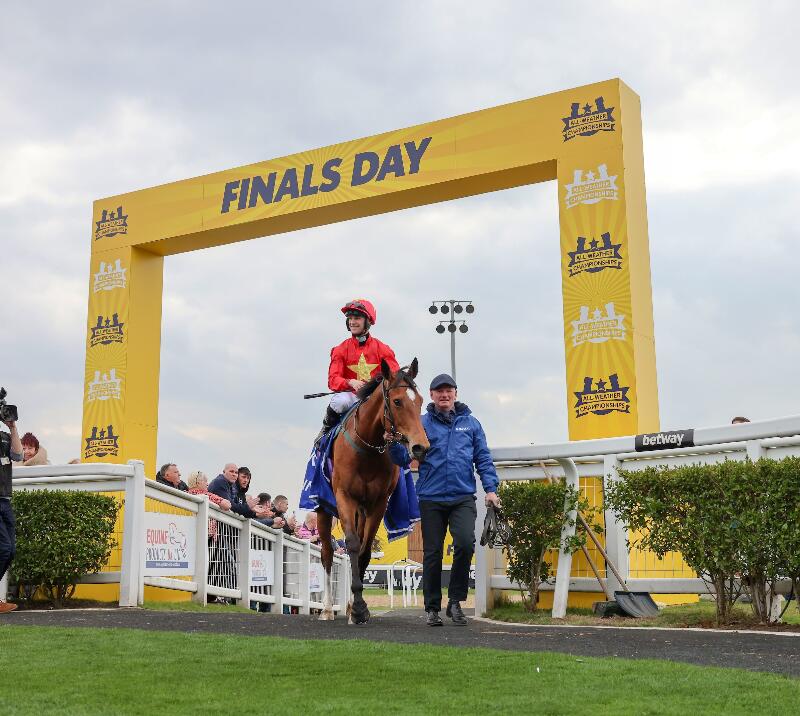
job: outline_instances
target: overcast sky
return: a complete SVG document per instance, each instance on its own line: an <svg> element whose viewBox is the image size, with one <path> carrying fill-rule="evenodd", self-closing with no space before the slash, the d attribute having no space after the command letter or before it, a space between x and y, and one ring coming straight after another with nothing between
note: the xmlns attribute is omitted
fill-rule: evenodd
<svg viewBox="0 0 800 716"><path fill-rule="evenodd" d="M431 2L250 3L162 2L67 3L5 0L0 28L0 304L4 321L0 380L20 408L22 430L35 432L55 463L79 456L92 201L104 197L621 76L642 98L661 424L664 429L722 424L738 413L759 419L799 413L796 368L800 355L799 278L800 95L795 37L800 11L792 2L629 3ZM227 460L252 467L255 489L287 493L295 505L307 454L325 407L324 401L302 401L303 393L325 390L329 348L347 336L339 307L354 295L372 298L379 312L374 334L394 347L402 363L419 356L423 383L449 367L449 337L435 334L430 299L473 299L470 333L456 337L459 393L479 417L493 446L565 441L567 433L556 185L552 182L169 258L166 262L158 460L216 475Z"/></svg>

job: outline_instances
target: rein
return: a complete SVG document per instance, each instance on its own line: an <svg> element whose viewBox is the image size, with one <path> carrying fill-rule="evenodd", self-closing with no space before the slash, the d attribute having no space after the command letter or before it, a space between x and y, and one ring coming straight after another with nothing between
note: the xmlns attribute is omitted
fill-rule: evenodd
<svg viewBox="0 0 800 716"><path fill-rule="evenodd" d="M391 387L388 386L388 381L382 381L382 388L384 407L384 413L381 422L384 429L384 434L388 433L389 437L382 445L373 445L363 438L358 431L358 424L359 412L361 405L357 406L354 416L354 421L353 430L357 438L366 446L382 454L392 442L408 442L408 438L397 430L389 401L389 390L406 387L417 391L417 387L413 380L404 373L401 373L403 382ZM391 429L387 429L387 419Z"/></svg>

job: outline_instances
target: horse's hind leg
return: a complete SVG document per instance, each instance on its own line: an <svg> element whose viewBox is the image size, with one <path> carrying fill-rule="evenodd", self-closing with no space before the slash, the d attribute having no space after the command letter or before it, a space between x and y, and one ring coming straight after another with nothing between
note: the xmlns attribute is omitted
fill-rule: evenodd
<svg viewBox="0 0 800 716"><path fill-rule="evenodd" d="M332 530L332 516L320 510L317 514L317 522L320 535L321 560L325 573L325 583L323 603L323 608L319 618L321 620L334 620L333 603L332 566L333 561Z"/></svg>

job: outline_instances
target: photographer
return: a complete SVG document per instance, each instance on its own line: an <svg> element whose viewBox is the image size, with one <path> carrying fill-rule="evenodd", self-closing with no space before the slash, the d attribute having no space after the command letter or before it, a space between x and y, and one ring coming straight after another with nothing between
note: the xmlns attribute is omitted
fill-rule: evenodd
<svg viewBox="0 0 800 716"><path fill-rule="evenodd" d="M4 399L6 394L5 389L0 389L0 421L8 427L11 433L0 431L0 583L14 558L15 550L15 519L11 504L12 482L12 461L21 462L23 457L23 449L16 424L18 418L16 406L6 404ZM9 603L4 600L5 594L0 594L0 614L16 609L16 604Z"/></svg>

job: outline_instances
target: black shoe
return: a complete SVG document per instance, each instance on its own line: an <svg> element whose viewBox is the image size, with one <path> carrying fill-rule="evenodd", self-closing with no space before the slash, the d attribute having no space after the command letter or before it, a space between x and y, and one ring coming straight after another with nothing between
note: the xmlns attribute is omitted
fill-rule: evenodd
<svg viewBox="0 0 800 716"><path fill-rule="evenodd" d="M452 601L448 603L446 610L446 616L451 618L454 624L459 625L467 625L467 620L460 606L460 603L456 601Z"/></svg>
<svg viewBox="0 0 800 716"><path fill-rule="evenodd" d="M328 405L323 421L322 427L314 442L314 446L316 447L324 436L334 427L337 425L341 418L341 415L337 413Z"/></svg>
<svg viewBox="0 0 800 716"><path fill-rule="evenodd" d="M438 611L430 610L427 613L427 626L432 627L443 626L443 622L439 615Z"/></svg>

